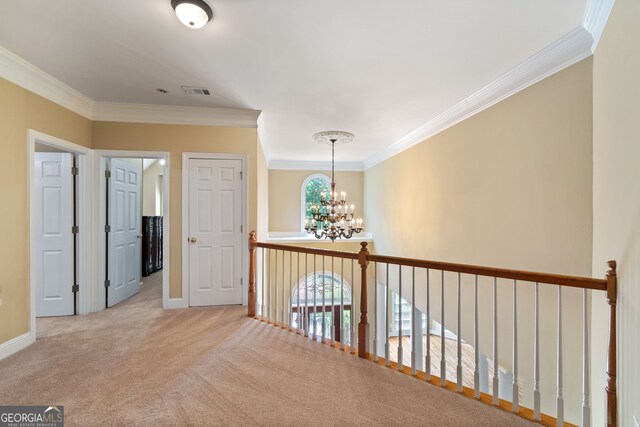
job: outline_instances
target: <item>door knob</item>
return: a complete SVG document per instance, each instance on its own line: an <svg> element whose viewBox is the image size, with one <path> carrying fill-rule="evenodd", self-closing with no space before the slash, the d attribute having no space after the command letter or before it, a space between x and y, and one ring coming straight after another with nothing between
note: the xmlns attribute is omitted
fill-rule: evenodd
<svg viewBox="0 0 640 427"><path fill-rule="evenodd" d="M190 240L191 243L196 243L197 241L198 240L194 237L191 237Z"/></svg>
<svg viewBox="0 0 640 427"><path fill-rule="evenodd" d="M138 234L137 237L137 238L141 238L144 236L142 234Z"/></svg>

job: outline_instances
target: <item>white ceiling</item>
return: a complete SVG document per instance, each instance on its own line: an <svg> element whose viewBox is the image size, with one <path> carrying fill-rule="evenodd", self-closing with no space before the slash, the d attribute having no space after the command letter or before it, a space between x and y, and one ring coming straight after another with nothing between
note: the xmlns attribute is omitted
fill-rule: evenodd
<svg viewBox="0 0 640 427"><path fill-rule="evenodd" d="M264 132L272 160L327 160L328 148L311 143L311 134L331 128L356 133L354 143L338 148L338 161L360 162L394 143L582 24L587 0L320 0L210 0L215 15L213 21L199 31L186 28L177 19L168 0L3 0L0 4L0 45L21 57L95 101L252 109L263 111ZM183 95L180 85L209 87L215 95L206 98ZM170 93L162 96L155 88L164 88Z"/></svg>

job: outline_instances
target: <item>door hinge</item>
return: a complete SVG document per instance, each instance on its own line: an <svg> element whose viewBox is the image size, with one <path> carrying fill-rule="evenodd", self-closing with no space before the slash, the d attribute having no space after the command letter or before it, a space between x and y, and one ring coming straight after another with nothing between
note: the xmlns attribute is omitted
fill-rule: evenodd
<svg viewBox="0 0 640 427"><path fill-rule="evenodd" d="M110 225L105 225L105 232L107 233L111 232L111 228Z"/></svg>
<svg viewBox="0 0 640 427"><path fill-rule="evenodd" d="M243 279L241 276L240 283L242 287L243 284Z"/></svg>
<svg viewBox="0 0 640 427"><path fill-rule="evenodd" d="M110 287L110 280L105 280L104 284L106 288Z"/></svg>
<svg viewBox="0 0 640 427"><path fill-rule="evenodd" d="M239 231L243 232L243 226L242 223L240 228L242 229Z"/></svg>
<svg viewBox="0 0 640 427"><path fill-rule="evenodd" d="M105 176L106 178L110 178L111 176L111 171L109 170L105 170Z"/></svg>
<svg viewBox="0 0 640 427"><path fill-rule="evenodd" d="M72 234L78 234L79 232L79 226L75 225L73 226L72 227Z"/></svg>
<svg viewBox="0 0 640 427"><path fill-rule="evenodd" d="M72 292L74 292L74 293L79 291L79 286L78 284L74 284L73 286L72 284Z"/></svg>
<svg viewBox="0 0 640 427"><path fill-rule="evenodd" d="M71 171L72 175L77 175L75 176L79 175L79 168L74 166L75 167L72 167Z"/></svg>
<svg viewBox="0 0 640 427"><path fill-rule="evenodd" d="M240 171L240 177L242 181L243 178L243 171Z"/></svg>

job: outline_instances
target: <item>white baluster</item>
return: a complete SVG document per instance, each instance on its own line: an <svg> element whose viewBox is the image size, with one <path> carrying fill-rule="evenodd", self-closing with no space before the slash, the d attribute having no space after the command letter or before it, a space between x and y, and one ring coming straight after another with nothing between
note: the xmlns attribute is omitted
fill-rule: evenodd
<svg viewBox="0 0 640 427"><path fill-rule="evenodd" d="M513 412L519 412L519 405L518 382L518 369L517 330L517 282L518 281L514 280L513 287L513 372L512 395L512 408Z"/></svg>
<svg viewBox="0 0 640 427"><path fill-rule="evenodd" d="M304 278L305 300L305 307L303 316L304 322L303 326L304 330L304 336L309 338L309 328L310 324L309 319L309 305L308 286L309 288L308 279L308 254L305 253L304 258L305 256L305 273Z"/></svg>
<svg viewBox="0 0 640 427"><path fill-rule="evenodd" d="M458 273L457 300L457 391L462 392L463 388L462 367L462 363L461 328L461 275L462 274Z"/></svg>
<svg viewBox="0 0 640 427"><path fill-rule="evenodd" d="M325 301L326 285L325 281L326 277L325 262L325 256L322 256L322 284L321 282L322 290L322 308L321 331L321 338L320 342L325 342L326 337L325 318L325 305L326 305Z"/></svg>
<svg viewBox="0 0 640 427"><path fill-rule="evenodd" d="M416 348L417 344L416 323L415 295L415 267L412 267L412 299L411 336L411 369L412 375L416 376Z"/></svg>
<svg viewBox="0 0 640 427"><path fill-rule="evenodd" d="M267 275L267 281L268 279L267 286L268 297L267 300L267 323L270 323L271 315L271 305L272 307L271 300L271 261L270 263L271 255L271 249L268 249L267 258L267 268L268 266Z"/></svg>
<svg viewBox="0 0 640 427"><path fill-rule="evenodd" d="M390 326L391 322L390 317L390 305L391 293L389 283L389 265L387 262L386 267L386 299L385 306L386 304L385 313L386 311L385 320L385 366L390 366L390 346L389 342L390 334Z"/></svg>
<svg viewBox="0 0 640 427"><path fill-rule="evenodd" d="M539 343L539 284L535 283L535 316L534 321L535 325L534 330L534 372L534 418L537 420L541 420L541 407L540 384L540 366Z"/></svg>
<svg viewBox="0 0 640 427"><path fill-rule="evenodd" d="M314 311L313 320L310 322L313 328L312 332L310 334L311 339L315 340L317 336L317 304L316 300L317 288L317 269L316 256L314 253L313 258L313 307Z"/></svg>
<svg viewBox="0 0 640 427"><path fill-rule="evenodd" d="M430 329L430 270L426 268L426 283L427 287L426 292L426 335L426 344L425 367L425 377L426 381L431 381L431 360Z"/></svg>
<svg viewBox="0 0 640 427"><path fill-rule="evenodd" d="M590 361L590 357L588 325L588 293L587 289L583 289L583 389L582 412L582 427L590 427L591 423L590 392L589 365Z"/></svg>
<svg viewBox="0 0 640 427"><path fill-rule="evenodd" d="M378 293L377 288L378 290L377 273L377 263L374 263L374 309L372 310L373 314L373 348L374 362L378 362L378 357L377 336L378 330L377 325L378 321L377 317L378 309Z"/></svg>
<svg viewBox="0 0 640 427"><path fill-rule="evenodd" d="M440 376L440 385L445 387L446 383L446 354L445 331L445 298L444 269L441 272L441 334L440 338L441 342L441 353Z"/></svg>
<svg viewBox="0 0 640 427"><path fill-rule="evenodd" d="M284 328L286 327L285 322L287 318L286 312L287 308L286 309L285 289L286 285L285 284L285 252L283 249L282 258L282 304L281 323L281 327Z"/></svg>
<svg viewBox="0 0 640 427"><path fill-rule="evenodd" d="M344 319L344 258L341 258L341 291L340 314L340 323L341 327L340 332L340 349L343 350L345 349L345 345L346 329L344 323L343 325Z"/></svg>
<svg viewBox="0 0 640 427"><path fill-rule="evenodd" d="M564 424L564 411L563 388L563 365L562 360L563 356L562 349L562 287L558 285L558 337L557 370L557 393L556 397L557 413L556 417L557 421L556 423L557 427L562 427Z"/></svg>
<svg viewBox="0 0 640 427"><path fill-rule="evenodd" d="M398 349L398 357L397 355L398 363L398 370L401 371L403 370L403 346L402 348L403 335L402 320L403 322L402 309L402 266L398 264L399 272L399 295L398 299L399 321ZM394 312L397 307L393 307Z"/></svg>
<svg viewBox="0 0 640 427"><path fill-rule="evenodd" d="M301 291L299 287L300 273L300 252L297 252L297 272L296 277L297 277L296 281L297 291L297 305L296 309L298 314L298 323L297 321L298 329L297 333L301 333L302 329L302 319L301 314L300 297L300 293Z"/></svg>
<svg viewBox="0 0 640 427"><path fill-rule="evenodd" d="M352 258L351 263L351 281L354 285L353 293L352 298L352 314L350 317L351 328L350 335L351 339L350 341L351 345L350 349L351 354L355 354L357 346L357 337L355 331L355 324L357 315L356 304L356 297L355 299L356 291L356 287L354 279L354 261Z"/></svg>
<svg viewBox="0 0 640 427"><path fill-rule="evenodd" d="M334 258L332 255L331 260L331 268L332 272L331 281L331 323L330 340L330 344L333 345L335 341L335 312L334 308L335 294L335 281L334 276L335 278L334 263Z"/></svg>
<svg viewBox="0 0 640 427"><path fill-rule="evenodd" d="M275 270L274 277L274 298L275 302L274 313L274 320L273 324L277 326L278 320L278 313L279 307L278 300L279 302L278 293L278 250L275 250L275 257L274 266Z"/></svg>
<svg viewBox="0 0 640 427"><path fill-rule="evenodd" d="M498 349L498 325L497 302L497 278L494 277L493 296L493 328L494 326L493 335L493 366L494 370L493 375L493 396L492 403L497 406L499 403L499 378Z"/></svg>
<svg viewBox="0 0 640 427"><path fill-rule="evenodd" d="M264 322L265 316L265 300L266 302L265 295L265 249L261 247L262 259L262 281L261 285L262 289L262 308L261 306L262 319Z"/></svg>
<svg viewBox="0 0 640 427"><path fill-rule="evenodd" d="M290 268L289 271L289 275L290 283L288 295L287 299L288 303L288 315L289 313L288 322L288 330L291 331L291 326L293 322L293 303L292 298L293 278L292 255L293 251L289 251L290 256L289 263Z"/></svg>
<svg viewBox="0 0 640 427"><path fill-rule="evenodd" d="M475 275L474 292L474 397L478 399L480 398L479 369L479 334L478 311L478 277L479 276Z"/></svg>

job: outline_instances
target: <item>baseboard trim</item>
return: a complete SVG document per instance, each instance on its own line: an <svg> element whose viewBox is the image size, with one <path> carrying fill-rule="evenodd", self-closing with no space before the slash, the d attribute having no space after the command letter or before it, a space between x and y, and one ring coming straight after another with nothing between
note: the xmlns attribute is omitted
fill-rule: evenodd
<svg viewBox="0 0 640 427"><path fill-rule="evenodd" d="M188 307L184 298L170 298L166 300L165 300L163 305L163 309L179 309L188 308Z"/></svg>
<svg viewBox="0 0 640 427"><path fill-rule="evenodd" d="M26 332L28 333L23 334L1 344L0 345L0 360L1 360L27 347L35 342L35 335L30 332Z"/></svg>

